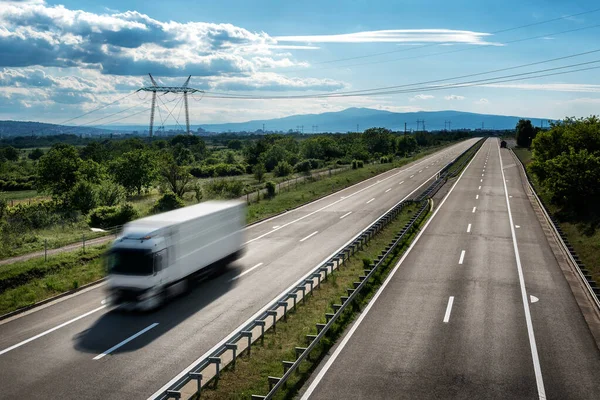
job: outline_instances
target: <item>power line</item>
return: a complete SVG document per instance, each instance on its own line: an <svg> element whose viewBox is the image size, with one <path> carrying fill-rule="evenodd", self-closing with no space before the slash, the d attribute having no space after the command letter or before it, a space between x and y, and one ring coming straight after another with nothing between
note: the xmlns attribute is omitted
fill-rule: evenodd
<svg viewBox="0 0 600 400"><path fill-rule="evenodd" d="M313 95L281 96L245 96L241 97L237 96L225 96L213 95L206 93L206 97L216 98L239 99L292 99L346 97L355 97L371 95L406 93L417 91L422 91L433 90L433 88L444 88L463 87L458 85L483 82L494 83L490 81L512 77L522 76L580 66L600 62L599 60L592 61L545 69L517 74L508 75L477 80L444 85L439 85L419 87L403 90L395 90L401 87L417 86L427 84L436 81L428 81L420 83L388 87L376 89L367 89L362 91L358 91L338 93L329 93ZM450 80L459 79L485 74L486 73L477 73L455 78L450 78L444 80ZM577 55L565 56L564 58L576 57ZM507 68L508 69L514 69L520 66ZM538 62L537 64L544 62Z"/></svg>
<svg viewBox="0 0 600 400"><path fill-rule="evenodd" d="M59 125L63 125L74 120L78 119L97 111L102 109L119 102L135 93L136 92L132 92L112 102L103 105L97 108L80 115L69 119L58 124Z"/></svg>
<svg viewBox="0 0 600 400"><path fill-rule="evenodd" d="M455 42L439 42L441 43L436 43L413 47L406 49L400 49L391 51L376 53L360 56L351 57L331 60L314 63L314 65L328 64L337 62L348 61L356 59L370 58L377 56L391 54L400 52L416 50L417 49L438 46ZM525 28L557 21L600 11L600 8L595 9L578 13L559 17L551 19L504 29L496 31L490 32L490 34L497 34Z"/></svg>
<svg viewBox="0 0 600 400"><path fill-rule="evenodd" d="M440 55L450 54L459 52L475 50L492 46L491 44L484 44L474 47L470 47L447 51L404 57L385 60L372 61L368 62L328 67L324 68L302 69L283 71L284 73L301 72L305 72L317 70L323 70L345 68L360 66L386 63L407 60L416 59ZM547 33L543 35L539 35L498 43L502 45L537 39L544 37L553 36L579 31L596 28L600 27L600 24L595 24L584 27L551 33Z"/></svg>

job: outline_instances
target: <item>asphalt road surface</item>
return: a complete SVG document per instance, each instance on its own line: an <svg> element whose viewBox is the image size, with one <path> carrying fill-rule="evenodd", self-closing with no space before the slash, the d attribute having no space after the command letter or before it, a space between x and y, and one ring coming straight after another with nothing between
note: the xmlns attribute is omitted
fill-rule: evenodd
<svg viewBox="0 0 600 400"><path fill-rule="evenodd" d="M300 208L247 228L247 254L220 275L200 284L189 294L150 314L126 314L109 310L103 303L106 294L103 286L98 286L10 319L0 322L0 398L59 399L144 399L151 395L303 276L331 255L395 204L425 184L439 169L477 141L472 139L445 149L399 169L395 169Z"/></svg>
<svg viewBox="0 0 600 400"><path fill-rule="evenodd" d="M518 168L507 149L500 150L497 139L488 139L440 206L411 249L400 261L372 303L365 310L303 394L303 399L379 399L396 398L419 399L600 399L600 353L523 188Z"/></svg>

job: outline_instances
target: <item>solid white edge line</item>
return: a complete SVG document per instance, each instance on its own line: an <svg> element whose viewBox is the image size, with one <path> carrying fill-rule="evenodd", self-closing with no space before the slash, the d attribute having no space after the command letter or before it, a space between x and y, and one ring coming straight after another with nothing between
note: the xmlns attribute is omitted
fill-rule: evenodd
<svg viewBox="0 0 600 400"><path fill-rule="evenodd" d="M467 229L467 233L470 233L471 229L471 225L472 226L469 222Z"/></svg>
<svg viewBox="0 0 600 400"><path fill-rule="evenodd" d="M160 388L146 400L153 400L162 394L173 384L185 375L198 363L212 353L221 346L229 341L238 331L246 326L260 315L265 312L274 300L279 298L304 281L313 272L314 268L268 302L259 310L244 322L237 327L220 341L190 364L178 374ZM357 234L328 256L324 260L317 264L317 266L322 264L338 253L363 233L372 223L371 222ZM403 198L400 202L404 201L417 191L439 173L441 169L436 172L427 180L420 185ZM392 207L380 215L382 216L394 208ZM459 178L455 184L461 179Z"/></svg>
<svg viewBox="0 0 600 400"><path fill-rule="evenodd" d="M454 299L454 296L450 296L448 302L445 314L443 321L444 323L448 323L450 318L451 312L452 307Z"/></svg>
<svg viewBox="0 0 600 400"><path fill-rule="evenodd" d="M463 264L464 259L466 251L462 249L459 261L459 264Z"/></svg>
<svg viewBox="0 0 600 400"><path fill-rule="evenodd" d="M351 211L347 213L340 217L340 219L342 219L351 214L353 212Z"/></svg>
<svg viewBox="0 0 600 400"><path fill-rule="evenodd" d="M390 273L386 279L366 307L330 358L319 372L307 390L302 396L300 400L307 400L316 388L355 332L381 294L385 289L403 262L407 257L429 225L433 220L468 168L483 146L482 145L478 151L463 171L450 190L442 200L438 207L433 213L431 217L417 235L414 240Z"/></svg>
<svg viewBox="0 0 600 400"><path fill-rule="evenodd" d="M313 236L317 234L318 232L319 231L314 231L314 232L300 240L300 242L303 242Z"/></svg>
<svg viewBox="0 0 600 400"><path fill-rule="evenodd" d="M255 269L263 265L263 262L260 262L254 266L234 277L229 280L230 282L238 279L249 273Z"/></svg>
<svg viewBox="0 0 600 400"><path fill-rule="evenodd" d="M545 400L546 398L545 390L537 348L530 312L527 294L525 286L524 277L517 243L516 236L507 189L506 182L501 154L499 145L498 147L498 153L499 157L506 203L507 207L512 239L518 274L520 287L528 334L531 352L539 397L540 400Z"/></svg>
<svg viewBox="0 0 600 400"><path fill-rule="evenodd" d="M106 305L103 305L79 316L63 323L57 326L47 330L41 333L23 341L5 349L0 351L0 356L8 352L39 338L44 336L61 328L79 320L88 316L107 307Z"/></svg>
<svg viewBox="0 0 600 400"><path fill-rule="evenodd" d="M99 360L103 358L105 356L111 353L117 349L128 343L138 337L160 324L158 323L154 323L149 326L145 328L137 333L124 340L118 344L114 346L102 353L93 358L93 360Z"/></svg>

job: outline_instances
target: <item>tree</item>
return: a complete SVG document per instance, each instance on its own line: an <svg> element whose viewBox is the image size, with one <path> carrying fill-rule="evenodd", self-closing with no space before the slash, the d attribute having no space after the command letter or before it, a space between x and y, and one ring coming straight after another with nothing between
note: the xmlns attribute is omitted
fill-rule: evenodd
<svg viewBox="0 0 600 400"><path fill-rule="evenodd" d="M416 140L414 136L410 135L403 135L398 138L397 143L397 153L400 155L405 156L417 150L418 145Z"/></svg>
<svg viewBox="0 0 600 400"><path fill-rule="evenodd" d="M225 155L225 163L229 164L233 164L236 163L235 154L235 153L231 151L227 151Z"/></svg>
<svg viewBox="0 0 600 400"><path fill-rule="evenodd" d="M284 177L289 175L293 172L293 168L289 163L285 161L282 161L277 164L273 171L275 176L280 177Z"/></svg>
<svg viewBox="0 0 600 400"><path fill-rule="evenodd" d="M243 144L241 140L237 139L232 139L234 140L230 140L227 142L227 146L229 149L236 150L241 150L243 146Z"/></svg>
<svg viewBox="0 0 600 400"><path fill-rule="evenodd" d="M2 149L4 154L4 157L9 161L18 161L20 156L20 151L11 146L9 146Z"/></svg>
<svg viewBox="0 0 600 400"><path fill-rule="evenodd" d="M551 201L567 210L584 217L587 213L597 213L596 206L600 200L600 119L594 117L577 119L568 118L562 121L552 124L550 130L539 133L532 143L533 155L532 161L528 168L551 194Z"/></svg>
<svg viewBox="0 0 600 400"><path fill-rule="evenodd" d="M532 125L530 120L520 119L516 126L516 137L517 145L521 147L530 147L533 140L535 136L535 131Z"/></svg>
<svg viewBox="0 0 600 400"><path fill-rule="evenodd" d="M90 143L86 146L80 151L81 158L85 160L92 160L98 163L103 163L109 159L109 151L104 145L99 142L95 141Z"/></svg>
<svg viewBox="0 0 600 400"><path fill-rule="evenodd" d="M256 164L253 169L253 172L254 176L259 183L261 183L266 173L266 169L264 165L262 164Z"/></svg>
<svg viewBox="0 0 600 400"><path fill-rule="evenodd" d="M367 151L372 154L388 154L394 152L394 137L391 130L384 128L370 128L365 130L363 134L363 140L365 144Z"/></svg>
<svg viewBox="0 0 600 400"><path fill-rule="evenodd" d="M173 148L173 156L175 161L179 166L192 164L194 161L194 156L192 152L189 148L184 147L183 143L177 143Z"/></svg>
<svg viewBox="0 0 600 400"><path fill-rule="evenodd" d="M60 198L67 194L75 185L78 181L80 177L80 169L83 163L79 156L77 149L73 145L59 144L54 146L43 156L40 159L37 166L37 187L42 191L48 192L56 198Z"/></svg>
<svg viewBox="0 0 600 400"><path fill-rule="evenodd" d="M180 165L170 157L166 157L166 159L162 161L160 168L160 173L162 178L169 190L179 197L182 198L186 192L190 190L193 177L189 172L188 168Z"/></svg>
<svg viewBox="0 0 600 400"><path fill-rule="evenodd" d="M111 171L116 182L120 184L127 190L128 194L136 192L140 196L142 189L152 186L156 176L156 162L153 154L142 149L138 149L125 153L111 164Z"/></svg>
<svg viewBox="0 0 600 400"><path fill-rule="evenodd" d="M155 204L153 208L153 212L165 212L184 207L185 205L183 201L176 194L172 193L165 193Z"/></svg>
<svg viewBox="0 0 600 400"><path fill-rule="evenodd" d="M124 187L110 179L106 179L97 187L98 201L99 205L104 206L116 206L120 204L125 200L126 194Z"/></svg>
<svg viewBox="0 0 600 400"><path fill-rule="evenodd" d="M28 158L35 161L39 160L44 154L43 150L36 148L29 153Z"/></svg>
<svg viewBox="0 0 600 400"><path fill-rule="evenodd" d="M82 214L88 214L90 211L98 206L98 198L96 186L86 180L79 180L68 194L68 205L74 209L81 211Z"/></svg>

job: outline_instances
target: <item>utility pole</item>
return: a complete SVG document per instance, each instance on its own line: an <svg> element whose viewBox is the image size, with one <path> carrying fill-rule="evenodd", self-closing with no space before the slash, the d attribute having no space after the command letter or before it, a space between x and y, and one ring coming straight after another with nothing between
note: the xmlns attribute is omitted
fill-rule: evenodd
<svg viewBox="0 0 600 400"><path fill-rule="evenodd" d="M356 127L356 132L359 132L359 124L357 124Z"/></svg>
<svg viewBox="0 0 600 400"><path fill-rule="evenodd" d="M408 134L407 133L407 124L405 121L404 126L404 135Z"/></svg>
<svg viewBox="0 0 600 400"><path fill-rule="evenodd" d="M262 127L262 132L265 133L265 125L263 122Z"/></svg>
<svg viewBox="0 0 600 400"><path fill-rule="evenodd" d="M425 124L425 120L422 120L422 123L423 131L426 132Z"/></svg>
<svg viewBox="0 0 600 400"><path fill-rule="evenodd" d="M304 132L304 127L302 124L301 129L302 135Z"/></svg>

